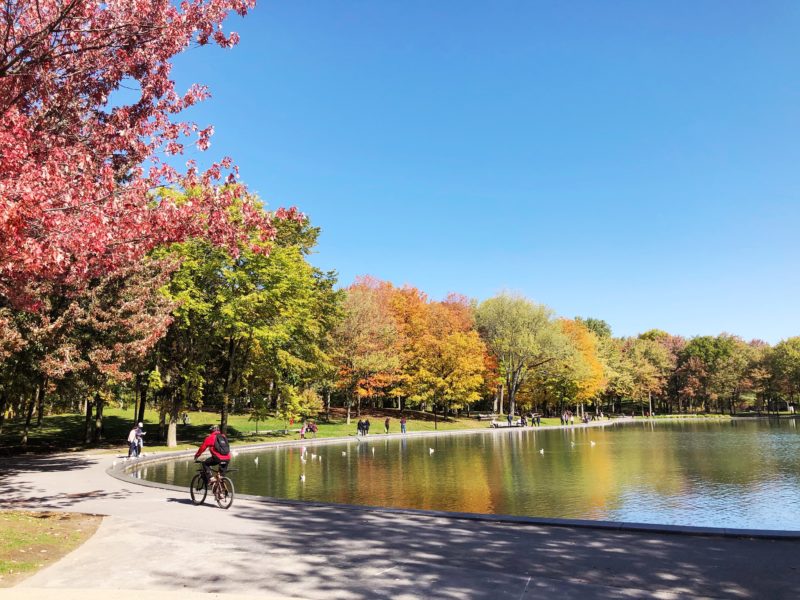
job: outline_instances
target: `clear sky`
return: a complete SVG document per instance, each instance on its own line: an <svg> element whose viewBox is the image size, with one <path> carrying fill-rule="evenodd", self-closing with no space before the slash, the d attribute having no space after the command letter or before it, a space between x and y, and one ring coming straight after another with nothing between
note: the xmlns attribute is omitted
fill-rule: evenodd
<svg viewBox="0 0 800 600"><path fill-rule="evenodd" d="M194 49L176 61L175 78L182 87L196 81L210 86L213 97L188 116L217 128L208 157L234 156L245 182L271 206L298 205L323 231L314 264L338 271L345 286L359 273L417 286L436 299L452 290L482 300L504 289L519 292L565 316L592 316L608 320L616 335L631 335L655 327L688 336L726 332L773 342L800 333L800 244L800 2L655 2L415 1L262 1L248 17L228 21L243 40L234 50Z"/></svg>

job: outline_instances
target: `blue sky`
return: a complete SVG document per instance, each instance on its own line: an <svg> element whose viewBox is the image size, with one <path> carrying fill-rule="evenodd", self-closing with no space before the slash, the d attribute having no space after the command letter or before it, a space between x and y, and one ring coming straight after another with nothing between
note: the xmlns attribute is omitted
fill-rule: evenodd
<svg viewBox="0 0 800 600"><path fill-rule="evenodd" d="M261 2L249 16L228 21L243 40L234 50L194 49L177 59L174 75L181 88L198 81L210 86L213 98L189 113L199 124L214 123L216 131L208 159L230 154L240 166L243 180L271 206L298 205L323 231L314 264L338 271L343 285L365 272L398 284L411 283L438 299L451 290L482 300L504 289L519 292L565 316L592 316L608 320L616 335L630 335L656 327L687 336L728 332L772 342L800 333L800 246L800 2L679 2L387 1Z"/></svg>

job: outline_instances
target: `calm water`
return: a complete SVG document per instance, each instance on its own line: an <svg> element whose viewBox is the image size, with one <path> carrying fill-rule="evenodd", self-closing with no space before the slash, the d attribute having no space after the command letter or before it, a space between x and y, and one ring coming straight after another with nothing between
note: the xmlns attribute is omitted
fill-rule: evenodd
<svg viewBox="0 0 800 600"><path fill-rule="evenodd" d="M295 447L240 454L231 464L239 470L231 475L238 492L273 497L368 505L546 517L557 517L708 526L800 530L800 428L795 420L784 420L780 424L754 421L630 424L585 430L533 430L493 431L485 434L389 439L374 434L365 440L306 447L305 463L301 460L302 448ZM196 468L189 460L149 467L138 475L149 480L187 486Z"/></svg>

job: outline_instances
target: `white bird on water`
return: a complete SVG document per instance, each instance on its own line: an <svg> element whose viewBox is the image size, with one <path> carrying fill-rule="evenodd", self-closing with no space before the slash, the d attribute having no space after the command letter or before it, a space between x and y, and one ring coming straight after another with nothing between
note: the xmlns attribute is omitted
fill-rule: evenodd
<svg viewBox="0 0 800 600"><path fill-rule="evenodd" d="M347 456L347 452L344 452L343 450L342 455L343 456Z"/></svg>
<svg viewBox="0 0 800 600"><path fill-rule="evenodd" d="M258 465L259 459L259 457L255 457L254 462L257 466Z"/></svg>
<svg viewBox="0 0 800 600"><path fill-rule="evenodd" d="M571 446L573 447L575 446L575 442L573 441L571 441Z"/></svg>
<svg viewBox="0 0 800 600"><path fill-rule="evenodd" d="M371 449L373 456L375 452L375 448L372 448L373 449Z"/></svg>
<svg viewBox="0 0 800 600"><path fill-rule="evenodd" d="M311 458L312 460L316 459L317 455L313 453L311 454Z"/></svg>
<svg viewBox="0 0 800 600"><path fill-rule="evenodd" d="M305 474L301 474L300 476L300 480L301 482L305 482Z"/></svg>
<svg viewBox="0 0 800 600"><path fill-rule="evenodd" d="M597 444L593 441L590 441L590 445L593 447Z"/></svg>
<svg viewBox="0 0 800 600"><path fill-rule="evenodd" d="M429 454L433 454L435 451L435 449L433 448L429 448Z"/></svg>
<svg viewBox="0 0 800 600"><path fill-rule="evenodd" d="M544 449L540 449L539 453L542 455L544 455L544 451L545 453Z"/></svg>

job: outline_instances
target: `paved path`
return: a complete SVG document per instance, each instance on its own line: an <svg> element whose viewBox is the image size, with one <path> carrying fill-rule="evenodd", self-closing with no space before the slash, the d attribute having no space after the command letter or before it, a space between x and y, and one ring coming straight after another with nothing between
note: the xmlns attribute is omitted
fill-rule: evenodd
<svg viewBox="0 0 800 600"><path fill-rule="evenodd" d="M117 456L84 454L5 459L0 508L52 509L108 515L94 536L76 551L13 588L0 591L0 598L108 600L243 598L292 598L353 600L379 598L405 599L648 598L720 597L729 598L800 598L800 541L762 540L638 533L457 520L447 518L301 505L293 506L237 499L229 512L208 505L192 507L187 493L143 487L111 478L104 471Z"/></svg>

